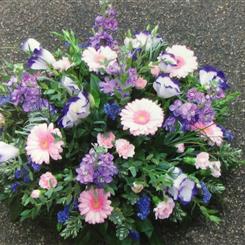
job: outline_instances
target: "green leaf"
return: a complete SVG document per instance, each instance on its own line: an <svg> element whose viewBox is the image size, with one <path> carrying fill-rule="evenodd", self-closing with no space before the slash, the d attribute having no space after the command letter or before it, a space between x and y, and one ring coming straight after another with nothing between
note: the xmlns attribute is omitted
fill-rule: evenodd
<svg viewBox="0 0 245 245"><path fill-rule="evenodd" d="M93 98L93 101L96 108L99 108L100 102L99 82L100 80L98 77L92 74L91 73L90 82L90 93Z"/></svg>
<svg viewBox="0 0 245 245"><path fill-rule="evenodd" d="M137 173L137 171L135 167L134 166L130 166L132 167L129 167L129 171L130 171L133 177L136 177Z"/></svg>
<svg viewBox="0 0 245 245"><path fill-rule="evenodd" d="M117 236L119 240L123 240L128 236L129 232L128 228L123 226L121 227L119 227L116 231L116 236Z"/></svg>

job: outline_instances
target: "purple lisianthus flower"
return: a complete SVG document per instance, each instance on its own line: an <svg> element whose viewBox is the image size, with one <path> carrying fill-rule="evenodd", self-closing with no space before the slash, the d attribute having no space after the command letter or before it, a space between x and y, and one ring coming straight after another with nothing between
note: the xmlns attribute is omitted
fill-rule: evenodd
<svg viewBox="0 0 245 245"><path fill-rule="evenodd" d="M172 173L174 181L173 182L173 186L169 188L168 187L168 192L172 197L174 200L178 200L184 205L186 205L191 202L192 198L197 194L197 189L195 183L195 182L188 178L188 176L182 172L182 170L176 167L173 171Z"/></svg>
<svg viewBox="0 0 245 245"><path fill-rule="evenodd" d="M55 58L54 57L48 50L41 48L36 48L33 52L32 56L29 59L27 65L30 68L34 70L45 70L49 69L49 68L52 64L56 62Z"/></svg>
<svg viewBox="0 0 245 245"><path fill-rule="evenodd" d="M199 80L201 84L202 84L204 88L209 89L212 87L218 88L216 87L218 87L224 90L228 89L230 87L228 86L226 78L223 72L211 66L208 65L203 67L199 70Z"/></svg>
<svg viewBox="0 0 245 245"><path fill-rule="evenodd" d="M78 96L72 97L68 100L63 109L61 115L58 120L58 125L63 128L70 128L76 125L81 121L79 120L86 118L90 113L90 105L89 101L87 97L84 93L80 92Z"/></svg>
<svg viewBox="0 0 245 245"><path fill-rule="evenodd" d="M180 88L179 88L177 80L175 80L171 78L166 74L159 76L155 82L153 83L153 87L157 93L158 96L162 98L168 98L179 95L180 93Z"/></svg>
<svg viewBox="0 0 245 245"><path fill-rule="evenodd" d="M166 73L170 73L170 71L173 67L177 66L178 62L175 56L172 54L165 52L163 53L161 53L158 58L159 63L159 67L162 72Z"/></svg>
<svg viewBox="0 0 245 245"><path fill-rule="evenodd" d="M32 38L28 38L21 46L21 49L25 52L32 52L36 49L40 49L41 45L38 41Z"/></svg>

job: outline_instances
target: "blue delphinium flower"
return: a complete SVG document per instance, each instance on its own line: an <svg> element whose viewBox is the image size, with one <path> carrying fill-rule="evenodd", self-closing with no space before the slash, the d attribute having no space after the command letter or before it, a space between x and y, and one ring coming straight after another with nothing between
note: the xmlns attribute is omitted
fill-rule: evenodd
<svg viewBox="0 0 245 245"><path fill-rule="evenodd" d="M134 230L130 230L129 233L129 235L131 239L136 241L140 239L140 233L138 231Z"/></svg>
<svg viewBox="0 0 245 245"><path fill-rule="evenodd" d="M69 206L65 206L63 210L58 212L57 215L57 217L58 223L63 224L68 220L69 216Z"/></svg>
<svg viewBox="0 0 245 245"><path fill-rule="evenodd" d="M232 131L223 127L219 125L219 126L221 129L223 133L224 139L228 141L229 142L230 142L234 139L234 135Z"/></svg>
<svg viewBox="0 0 245 245"><path fill-rule="evenodd" d="M108 117L112 119L113 120L115 120L118 115L119 114L121 110L118 104L116 103L108 103L104 105L104 111Z"/></svg>
<svg viewBox="0 0 245 245"><path fill-rule="evenodd" d="M203 198L203 202L206 204L208 204L212 196L212 195L209 191L206 185L203 181L200 181L200 183L202 190Z"/></svg>
<svg viewBox="0 0 245 245"><path fill-rule="evenodd" d="M20 185L20 183L19 182L16 182L12 183L10 187L12 191L13 192L17 192L18 188Z"/></svg>
<svg viewBox="0 0 245 245"><path fill-rule="evenodd" d="M20 179L22 176L22 171L19 169L15 171L15 177L16 179Z"/></svg>
<svg viewBox="0 0 245 245"><path fill-rule="evenodd" d="M146 195L142 195L144 196L141 196L138 200L136 204L137 206L137 215L141 220L145 220L149 214L150 212L151 198Z"/></svg>

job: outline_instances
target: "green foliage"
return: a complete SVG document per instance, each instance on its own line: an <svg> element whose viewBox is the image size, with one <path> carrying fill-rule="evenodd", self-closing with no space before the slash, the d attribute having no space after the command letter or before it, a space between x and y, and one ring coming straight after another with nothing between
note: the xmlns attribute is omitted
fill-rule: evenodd
<svg viewBox="0 0 245 245"><path fill-rule="evenodd" d="M221 220L220 217L217 216L218 211L217 210L209 209L208 208L203 206L199 206L201 212L206 219L215 223L215 224L219 224Z"/></svg>
<svg viewBox="0 0 245 245"><path fill-rule="evenodd" d="M82 229L83 227L83 220L82 216L78 215L77 216L73 216L69 217L69 218L65 223L65 227L60 233L61 236L65 239L69 238L73 238L77 237L77 236Z"/></svg>
<svg viewBox="0 0 245 245"><path fill-rule="evenodd" d="M170 215L170 220L176 223L178 222L182 222L183 220L187 215L187 214L182 208L179 203L176 203L175 206L174 210L171 216Z"/></svg>

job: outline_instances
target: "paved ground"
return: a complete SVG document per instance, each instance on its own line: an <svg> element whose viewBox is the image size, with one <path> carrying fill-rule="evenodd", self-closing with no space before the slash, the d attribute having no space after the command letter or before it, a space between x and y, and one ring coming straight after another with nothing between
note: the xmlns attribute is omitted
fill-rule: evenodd
<svg viewBox="0 0 245 245"><path fill-rule="evenodd" d="M119 11L122 30L129 28L136 30L143 30L147 22L160 24L160 31L170 43L178 43L188 45L194 49L201 63L208 63L221 68L228 74L234 89L241 91L241 96L232 107L233 112L226 124L234 129L236 136L235 144L241 148L245 149L245 86L244 82L245 74L244 62L245 58L245 36L244 25L245 0L141 0L121 0L115 4ZM55 45L51 38L50 31L58 31L71 28L82 38L88 37L88 31L91 26L98 7L95 0L10 0L0 0L0 57L2 58L18 60L21 56L18 55L18 44L27 37L35 37L50 49ZM218 227L197 222L191 226L175 232L164 231L163 243L170 245L192 244L208 245L240 245L245 244L245 170L241 169L225 179L228 183L223 205L223 223ZM0 219L0 245L7 245L58 244L52 232L33 223L29 224L11 223L6 208L1 206Z"/></svg>

